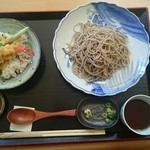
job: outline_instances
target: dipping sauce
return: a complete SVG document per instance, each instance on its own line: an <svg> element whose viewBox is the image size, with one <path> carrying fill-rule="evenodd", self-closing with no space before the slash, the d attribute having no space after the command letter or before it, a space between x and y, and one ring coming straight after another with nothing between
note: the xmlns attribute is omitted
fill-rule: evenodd
<svg viewBox="0 0 150 150"><path fill-rule="evenodd" d="M126 121L131 128L136 129L144 129L148 127L149 125L150 127L150 105L143 101L138 99L134 100L130 100L132 101L128 102L125 108L125 115L124 113Z"/></svg>

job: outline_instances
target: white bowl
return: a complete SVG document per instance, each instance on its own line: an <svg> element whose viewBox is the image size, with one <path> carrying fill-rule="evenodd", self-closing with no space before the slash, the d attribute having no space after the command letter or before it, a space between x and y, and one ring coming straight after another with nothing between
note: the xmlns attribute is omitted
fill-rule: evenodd
<svg viewBox="0 0 150 150"><path fill-rule="evenodd" d="M146 95L138 94L140 95L135 95L129 98L124 104L121 109L120 114L121 119L124 124L132 131L137 134L142 135L150 135L150 120L149 122L149 126L145 127L147 128L142 129L132 128L133 126L131 128L131 121L129 124L129 120L128 122L125 112L126 112L125 110L127 109L127 105L129 109L128 103L129 105L129 103L132 104L129 102L134 102L138 100L140 100L148 104L149 106L149 111L150 109L150 97ZM136 110L142 114L142 111L145 111L145 109L142 109L141 112L139 107L139 109L135 108L136 106L134 105L133 107L129 107L133 109L132 110L130 109L132 113L132 115L130 112L130 122L132 118L132 123L138 122L133 118L137 117L142 120L144 117L145 116L140 117L142 116L137 115L137 112L134 117L133 113L137 111ZM150 114L146 114L149 116L150 118ZM136 126L138 126L137 123ZM141 105L140 106L141 108Z"/></svg>
<svg viewBox="0 0 150 150"><path fill-rule="evenodd" d="M27 66L23 72L19 74L15 77L7 80L5 80L0 77L0 89L9 89L20 86L21 85L30 79L37 69L40 61L41 51L40 43L37 36L31 28L26 24L21 21L15 20L16 19L6 18L1 18L0 21L0 33L7 33L14 34L18 32L20 30L26 27L29 27L29 29L24 33L28 39L30 47L34 51L34 55L32 59L32 63Z"/></svg>
<svg viewBox="0 0 150 150"><path fill-rule="evenodd" d="M61 21L57 29L56 30L53 42L53 49L54 49L53 53L57 66L60 71L62 75L71 85L80 90L86 93L98 96L114 95L121 92L125 91L136 84L144 74L148 63L149 63L149 56L150 52L149 43L149 36L145 30L143 25L135 15L131 12L125 8L113 4L102 2L89 3L78 7L70 11ZM130 51L130 63L127 67L117 71L111 78L104 81L90 82L86 82L85 80L78 77L72 72L72 62L69 56L65 51L67 44L65 43L70 43L72 37L74 33L73 28L79 22L83 23L90 22L103 25L104 26L108 25L119 30L124 33L125 33L129 40L128 44Z"/></svg>

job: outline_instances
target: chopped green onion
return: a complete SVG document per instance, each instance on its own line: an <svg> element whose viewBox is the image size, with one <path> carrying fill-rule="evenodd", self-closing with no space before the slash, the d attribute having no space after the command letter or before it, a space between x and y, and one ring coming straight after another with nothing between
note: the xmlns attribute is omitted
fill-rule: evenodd
<svg viewBox="0 0 150 150"><path fill-rule="evenodd" d="M111 108L107 108L106 111L107 112L112 112L112 109Z"/></svg>
<svg viewBox="0 0 150 150"><path fill-rule="evenodd" d="M105 105L106 107L111 108L111 103L106 103Z"/></svg>
<svg viewBox="0 0 150 150"><path fill-rule="evenodd" d="M113 120L114 118L115 120L116 114L112 113L108 113L107 115L109 118Z"/></svg>
<svg viewBox="0 0 150 150"><path fill-rule="evenodd" d="M105 111L106 112L102 113L102 116L105 122L108 123L116 118L117 114L116 116L116 111L111 104L112 103L106 103L105 106Z"/></svg>
<svg viewBox="0 0 150 150"><path fill-rule="evenodd" d="M107 118L107 113L102 113L102 117L105 118Z"/></svg>
<svg viewBox="0 0 150 150"><path fill-rule="evenodd" d="M108 123L111 121L109 118L105 118L105 122Z"/></svg>
<svg viewBox="0 0 150 150"><path fill-rule="evenodd" d="M116 110L113 110L113 113L116 114Z"/></svg>

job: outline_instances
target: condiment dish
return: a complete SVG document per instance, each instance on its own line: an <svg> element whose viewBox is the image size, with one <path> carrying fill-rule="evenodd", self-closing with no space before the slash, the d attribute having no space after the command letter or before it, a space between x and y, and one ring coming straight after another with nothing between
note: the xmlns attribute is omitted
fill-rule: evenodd
<svg viewBox="0 0 150 150"><path fill-rule="evenodd" d="M82 100L79 104L77 108L77 116L80 123L87 127L92 128L103 128L103 129L112 127L113 126L118 122L119 116L119 108L117 104L112 100L107 98L101 97L89 97L87 98Z"/></svg>

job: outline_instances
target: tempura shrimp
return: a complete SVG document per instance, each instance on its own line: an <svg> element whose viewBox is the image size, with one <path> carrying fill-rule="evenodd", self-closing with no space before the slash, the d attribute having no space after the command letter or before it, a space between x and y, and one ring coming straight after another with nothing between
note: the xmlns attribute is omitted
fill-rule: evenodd
<svg viewBox="0 0 150 150"><path fill-rule="evenodd" d="M30 55L34 55L34 52L31 50L22 45L15 45L7 44L4 46L0 46L0 70L3 70L10 60L14 58L17 53L22 52L26 53Z"/></svg>

